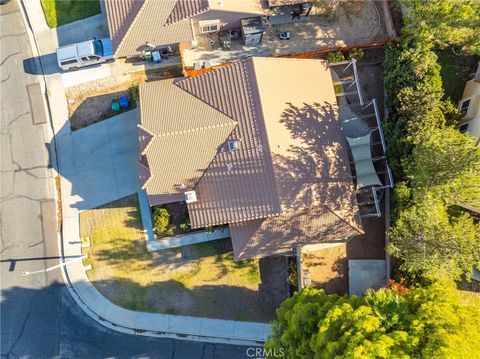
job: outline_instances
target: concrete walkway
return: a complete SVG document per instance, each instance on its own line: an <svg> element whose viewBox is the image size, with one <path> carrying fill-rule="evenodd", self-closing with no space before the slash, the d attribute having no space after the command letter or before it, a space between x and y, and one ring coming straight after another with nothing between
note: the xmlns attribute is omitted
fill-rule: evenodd
<svg viewBox="0 0 480 359"><path fill-rule="evenodd" d="M123 309L104 298L88 279L82 262L76 261L66 265L63 274L69 290L73 298L85 313L100 324L114 330L131 334L219 343L251 345L258 345L266 340L271 331L271 326L267 324L170 315L153 313L139 312ZM42 79L46 86L46 91L50 108L51 120L54 131L57 151L51 150L53 164L58 160L60 174L65 163L65 154L61 151L62 142L68 141L69 131L64 130L68 127L68 113L62 78L59 72L46 72ZM82 252L79 234L79 216L78 199L73 196L72 184L67 178L61 177L61 194L63 218L61 242L59 247L63 256L80 256ZM57 40L52 38L50 30L46 24L39 0L19 0L23 3L30 28L33 33L31 40L33 50L38 52L43 70L53 67L51 57L45 56L52 53L58 45Z"/></svg>
<svg viewBox="0 0 480 359"><path fill-rule="evenodd" d="M163 238L156 240L147 242L147 249L149 252L162 250L207 242L209 241L230 238L230 232L228 228L222 228L209 232L205 230L192 233L188 234L179 235Z"/></svg>
<svg viewBox="0 0 480 359"><path fill-rule="evenodd" d="M148 201L148 197L145 190L140 189L137 193L139 203L139 207L142 221L145 233L145 237L147 244L147 250L148 248L148 243L155 241L155 237L154 233L151 213L151 209Z"/></svg>

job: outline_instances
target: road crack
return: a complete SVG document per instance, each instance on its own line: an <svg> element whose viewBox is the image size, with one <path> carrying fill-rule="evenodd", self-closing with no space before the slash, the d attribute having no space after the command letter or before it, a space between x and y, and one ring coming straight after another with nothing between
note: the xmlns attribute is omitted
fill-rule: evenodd
<svg viewBox="0 0 480 359"><path fill-rule="evenodd" d="M20 51L13 53L5 57L0 63L0 67L3 66L6 61L10 58L20 54Z"/></svg>

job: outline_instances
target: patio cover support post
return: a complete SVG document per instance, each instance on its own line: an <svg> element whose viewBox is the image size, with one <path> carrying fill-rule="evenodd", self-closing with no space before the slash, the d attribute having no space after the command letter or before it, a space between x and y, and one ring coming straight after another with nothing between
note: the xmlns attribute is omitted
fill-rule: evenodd
<svg viewBox="0 0 480 359"><path fill-rule="evenodd" d="M376 101L376 99L373 99L372 102L374 107L375 115L380 136L384 152L386 152L386 146L384 137L383 132L381 128L380 119L379 113Z"/></svg>
<svg viewBox="0 0 480 359"><path fill-rule="evenodd" d="M363 106L364 102L360 86L359 87L358 75L356 65L356 61L354 58L352 61L354 74L354 78L357 85L357 89L360 102L361 106L362 104Z"/></svg>
<svg viewBox="0 0 480 359"><path fill-rule="evenodd" d="M344 68L343 72L344 72L352 65L353 61L350 61L346 67ZM340 63L335 63L338 64L342 64L347 62L342 62Z"/></svg>

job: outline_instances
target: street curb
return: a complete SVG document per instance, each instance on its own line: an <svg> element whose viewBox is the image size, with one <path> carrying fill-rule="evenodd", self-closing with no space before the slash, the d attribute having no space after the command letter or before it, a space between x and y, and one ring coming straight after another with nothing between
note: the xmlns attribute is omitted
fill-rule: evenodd
<svg viewBox="0 0 480 359"><path fill-rule="evenodd" d="M72 298L81 309L87 315L100 325L115 331L128 334L160 338L165 338L223 344L240 345L260 346L264 344L264 340L254 340L252 339L217 336L212 336L197 334L189 334L177 332L156 331L134 327L129 327L121 325L112 320L101 317L82 297L74 287L76 285L82 285L82 283L72 284L68 268L70 264L63 267L61 271L65 285ZM55 145L55 152L50 153L58 167L57 145L55 127L52 114L50 110L50 102L48 92L48 86L40 57L42 56L39 51L36 35L29 20L27 8L25 5L25 0L17 0L22 18L25 24L30 44L35 60L39 62L39 67L42 71L40 78L40 82L44 89L43 93L46 103L46 109L50 130L51 140ZM59 253L65 263L65 254L63 228L65 221L63 221L62 227L57 233L57 240ZM201 318L193 317L164 315L177 318L181 321L197 320ZM57 213L59 211L58 204L58 195L55 189L54 194ZM62 180L66 180L53 168L55 174L59 175ZM216 320L217 324L225 323L228 321ZM244 322L245 326L262 323L248 323ZM265 328L264 334L267 334L267 330L268 324L264 324ZM104 298L113 307L115 305ZM62 199L62 206L66 203ZM90 282L87 283L93 286ZM151 313L158 315L158 313Z"/></svg>

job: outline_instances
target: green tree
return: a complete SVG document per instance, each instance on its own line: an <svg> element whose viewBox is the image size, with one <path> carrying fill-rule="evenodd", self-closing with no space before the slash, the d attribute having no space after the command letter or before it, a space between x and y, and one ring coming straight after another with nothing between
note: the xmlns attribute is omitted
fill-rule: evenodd
<svg viewBox="0 0 480 359"><path fill-rule="evenodd" d="M458 279L465 273L471 273L473 264L480 264L480 228L467 213L453 210L458 203L480 206L480 148L475 146L475 139L452 128L425 130L420 136L411 154L404 162L405 173L409 183L401 182L395 190L394 195L395 208L393 217L395 221L390 232L390 243L387 249L389 253L402 260L401 269L412 276L420 274L429 278L446 276Z"/></svg>
<svg viewBox="0 0 480 359"><path fill-rule="evenodd" d="M419 275L428 279L449 278L460 279L463 274L472 272L474 264L480 265L480 226L474 223L473 219L466 213L451 214L441 198L429 194L416 201L409 207L402 210L389 234L390 241L387 249L390 254L401 259L400 269L408 276L415 277Z"/></svg>
<svg viewBox="0 0 480 359"><path fill-rule="evenodd" d="M475 54L480 53L480 15L480 1L476 0L403 0L402 2L406 9L404 13L404 21L405 25L402 30L407 36L411 36L421 42L434 44L443 47L454 45L463 46L465 50Z"/></svg>
<svg viewBox="0 0 480 359"><path fill-rule="evenodd" d="M404 165L406 174L410 180L413 191L419 194L430 192L441 198L448 205L460 202L475 205L480 205L480 147L475 146L475 139L467 134L460 133L456 128L445 128L425 131L419 136L418 142L413 150L412 155Z"/></svg>
<svg viewBox="0 0 480 359"><path fill-rule="evenodd" d="M377 291L370 290L364 297L330 295L326 295L323 290L316 290L308 287L285 301L277 311L278 320L274 322L272 334L265 345L267 349L285 350L286 358L302 359L323 358L448 358L472 358L480 356L478 342L480 338L480 329L478 322L480 315L478 308L463 307L452 284L441 285L436 283L427 287L411 289L403 293L384 288Z"/></svg>
<svg viewBox="0 0 480 359"><path fill-rule="evenodd" d="M384 81L387 94L387 104L390 114L389 118L383 128L388 141L388 158L397 178L403 178L403 172L402 161L410 155L420 133L431 128L441 128L447 123L443 110L448 108L450 114L453 110L442 99L443 93L441 76L436 54L431 49L431 45L415 44L410 41L404 41L397 45L391 45L386 48L385 73Z"/></svg>

